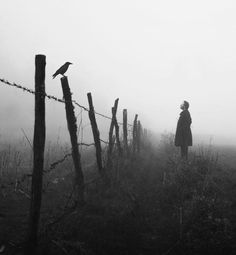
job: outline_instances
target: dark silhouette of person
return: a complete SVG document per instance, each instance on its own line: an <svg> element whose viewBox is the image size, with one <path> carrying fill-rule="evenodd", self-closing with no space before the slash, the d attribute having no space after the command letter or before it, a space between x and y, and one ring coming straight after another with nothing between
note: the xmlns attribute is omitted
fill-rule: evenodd
<svg viewBox="0 0 236 255"><path fill-rule="evenodd" d="M192 135L190 126L192 122L192 120L190 114L188 110L189 106L189 104L187 101L183 101L183 102L180 107L180 108L182 111L180 114L179 120L178 120L176 132L175 137L175 146L176 146L180 147L181 151L181 158L187 160L188 158L188 146L192 146Z"/></svg>

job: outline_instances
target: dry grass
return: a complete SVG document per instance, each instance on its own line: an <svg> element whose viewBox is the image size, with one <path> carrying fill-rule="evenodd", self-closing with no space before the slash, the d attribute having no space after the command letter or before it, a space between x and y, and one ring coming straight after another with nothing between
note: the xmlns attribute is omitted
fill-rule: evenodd
<svg viewBox="0 0 236 255"><path fill-rule="evenodd" d="M183 254L234 254L235 250L234 242L236 225L236 188L235 183L236 179L235 170L221 164L219 156L210 150L202 149L190 154L189 163L181 162L178 157L178 152L173 145L172 136L163 136L161 145L153 147L148 143L140 155L121 158L117 155L113 155L113 168L109 169L112 182L110 187L105 187L98 177L96 168L94 151L85 151L83 164L87 181L93 179L97 179L86 187L86 205L80 208L73 208L73 166L70 158L67 159L49 174L45 178L41 218L40 243L39 254ZM29 200L19 189L28 192L27 181L19 184L16 189L15 180L20 179L22 174L30 170L30 167L24 168L27 164L25 155L23 151L16 150L3 148L0 154L1 170L4 176L1 180L0 230L3 239L8 245L9 251L18 250L11 245L24 241L27 233L27 227ZM51 143L46 150L46 166L59 159L68 151L68 146L55 146ZM26 159L30 161L30 154Z"/></svg>

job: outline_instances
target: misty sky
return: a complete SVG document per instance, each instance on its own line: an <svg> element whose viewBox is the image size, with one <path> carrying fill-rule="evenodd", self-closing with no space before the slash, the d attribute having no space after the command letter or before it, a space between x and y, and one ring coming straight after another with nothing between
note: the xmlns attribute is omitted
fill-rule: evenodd
<svg viewBox="0 0 236 255"><path fill-rule="evenodd" d="M59 66L68 61L73 63L67 73L74 99L87 107L87 92L92 92L95 108L99 112L109 115L115 99L120 98L119 107L120 113L123 108L128 108L129 123L133 121L134 115L137 112L144 126L157 132L169 131L174 133L180 110L179 105L184 100L190 101L190 111L193 121L192 128L193 134L206 134L218 136L225 136L236 142L236 42L236 1L200 0L196 1L188 0L143 1L135 0L88 0L84 1L76 0L50 0L44 1L24 0L18 1L1 1L0 30L1 39L0 58L0 77L34 89L34 55L45 54L47 58L46 75L46 91L61 98L62 94L59 76L52 81L52 75ZM6 131L12 132L17 129L33 130L33 97L21 91L0 84L0 106L1 132ZM61 127L66 129L64 106L47 100L47 124L54 132ZM99 120L99 125L104 128L104 120Z"/></svg>

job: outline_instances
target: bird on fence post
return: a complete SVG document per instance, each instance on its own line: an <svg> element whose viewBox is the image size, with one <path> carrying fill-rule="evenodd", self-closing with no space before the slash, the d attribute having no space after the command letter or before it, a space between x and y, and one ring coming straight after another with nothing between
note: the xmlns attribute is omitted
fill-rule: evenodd
<svg viewBox="0 0 236 255"><path fill-rule="evenodd" d="M59 68L53 75L53 79L59 74L63 75L64 77L64 74L67 70L69 66L69 65L73 64L71 62L67 62Z"/></svg>

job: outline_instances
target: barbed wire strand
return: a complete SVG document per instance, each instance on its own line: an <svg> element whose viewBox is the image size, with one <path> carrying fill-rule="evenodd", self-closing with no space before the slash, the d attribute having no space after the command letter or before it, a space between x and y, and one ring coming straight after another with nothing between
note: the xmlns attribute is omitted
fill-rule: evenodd
<svg viewBox="0 0 236 255"><path fill-rule="evenodd" d="M37 92L24 86L14 83L14 82L12 83L5 79L1 78L0 77L0 82L1 82L9 86L15 87L24 91L32 94L36 94ZM62 99L56 97L52 95L48 95L47 93L44 93L44 95L46 98L54 100L61 103L65 103L66 101ZM73 103L77 106L83 109L88 112L89 112L89 109L86 107L80 104L75 100L72 100ZM112 117L107 116L98 112L94 111L96 115L100 116L107 119L112 120ZM133 127L133 125L128 123L127 124L128 126ZM118 122L119 125L123 125L123 123L122 122Z"/></svg>

